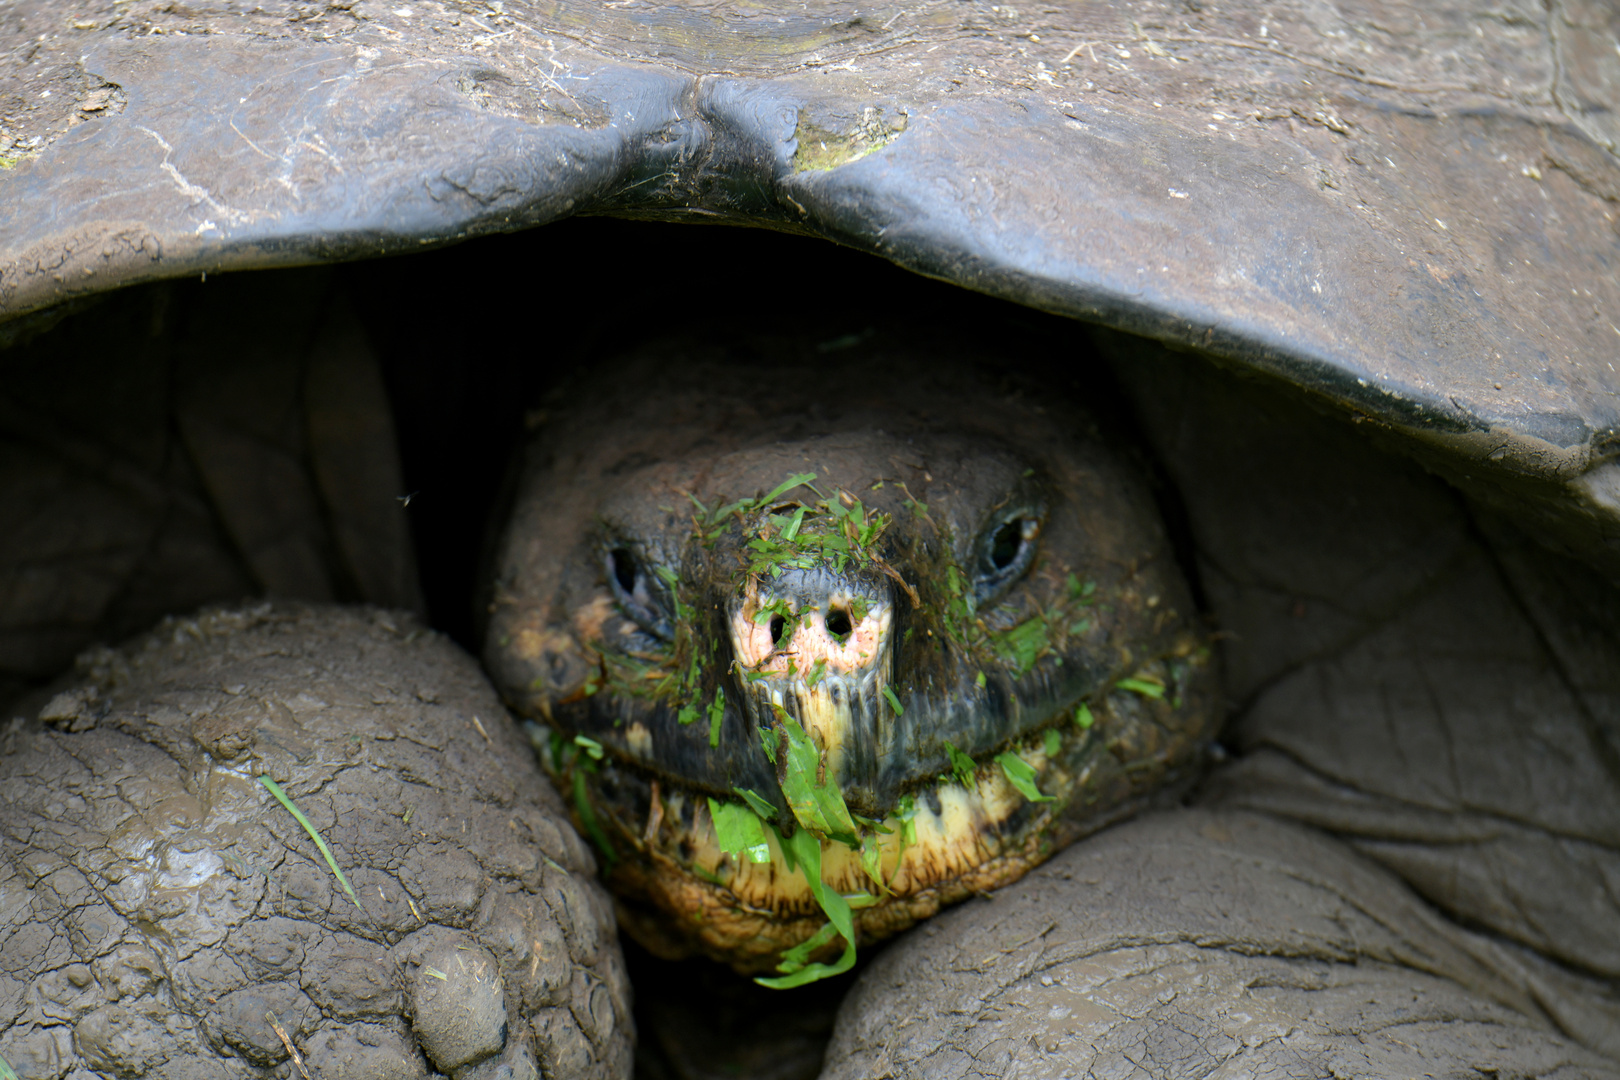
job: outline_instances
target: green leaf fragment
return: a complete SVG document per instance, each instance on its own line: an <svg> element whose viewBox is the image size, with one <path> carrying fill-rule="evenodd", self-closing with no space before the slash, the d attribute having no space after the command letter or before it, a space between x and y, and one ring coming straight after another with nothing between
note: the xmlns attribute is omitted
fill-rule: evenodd
<svg viewBox="0 0 1620 1080"><path fill-rule="evenodd" d="M758 730L761 738L761 747L767 758L773 766L777 764L779 736L774 729L761 726Z"/></svg>
<svg viewBox="0 0 1620 1080"><path fill-rule="evenodd" d="M447 974L431 966L424 966L423 970L425 975L444 981L448 980Z"/></svg>
<svg viewBox="0 0 1620 1080"><path fill-rule="evenodd" d="M793 846L788 836L784 835L783 831L772 823L771 828L777 835L785 866L789 873L797 872L798 863Z"/></svg>
<svg viewBox="0 0 1620 1080"><path fill-rule="evenodd" d="M719 742L721 725L724 715L724 693L723 688L717 688L715 699L707 708L707 713L709 724L709 745L713 748L718 747Z"/></svg>
<svg viewBox="0 0 1620 1080"><path fill-rule="evenodd" d="M856 951L852 912L848 902L835 891L827 887L821 880L821 855L819 839L806 828L795 831L786 846L791 848L813 895L829 920L829 926L846 941L846 946L842 956L833 964L805 963L811 952L832 940L832 935L820 930L816 936L822 939L793 958L794 970L788 971L779 966L784 973L779 977L755 978L758 984L775 989L787 989L844 973L852 967L856 958Z"/></svg>
<svg viewBox="0 0 1620 1080"><path fill-rule="evenodd" d="M782 532L782 539L786 542L794 541L803 523L807 508L800 505L795 512L792 518Z"/></svg>
<svg viewBox="0 0 1620 1080"><path fill-rule="evenodd" d="M690 867L692 873L711 884L722 887L726 887L727 883L723 878L702 866L694 863Z"/></svg>
<svg viewBox="0 0 1620 1080"><path fill-rule="evenodd" d="M1095 592L1096 586L1094 582L1089 581L1082 583L1075 574L1071 573L1067 576L1066 587L1068 598L1072 601L1079 601L1086 600Z"/></svg>
<svg viewBox="0 0 1620 1080"><path fill-rule="evenodd" d="M1132 677L1120 680L1115 684L1117 689L1133 692L1145 697L1157 700L1164 698L1165 689L1162 684L1141 678Z"/></svg>
<svg viewBox="0 0 1620 1080"><path fill-rule="evenodd" d="M710 520L710 525L718 525L726 518L738 513L745 512L756 505L752 498L743 498L729 505L718 507L713 513Z"/></svg>
<svg viewBox="0 0 1620 1080"><path fill-rule="evenodd" d="M832 941L838 934L836 927L829 921L821 927L815 934L784 952L777 970L785 974L793 974L805 968L812 953Z"/></svg>
<svg viewBox="0 0 1620 1080"><path fill-rule="evenodd" d="M261 775L259 781L294 817L316 844L328 866L356 907L361 907L358 898L325 841L309 820L275 781L267 775Z"/></svg>
<svg viewBox="0 0 1620 1080"><path fill-rule="evenodd" d="M891 688L885 685L882 689L882 694L896 717L902 716L904 711L903 706Z"/></svg>
<svg viewBox="0 0 1620 1080"><path fill-rule="evenodd" d="M945 746L949 758L952 775L962 787L971 791L976 785L975 777L977 766L973 759L960 751L952 743L946 742Z"/></svg>
<svg viewBox="0 0 1620 1080"><path fill-rule="evenodd" d="M1034 782L1035 769L1016 754L1011 751L998 755L995 759L1013 786L1030 801L1037 802L1055 801L1053 797L1042 794Z"/></svg>
<svg viewBox="0 0 1620 1080"><path fill-rule="evenodd" d="M903 852L904 848L914 846L917 842L915 818L917 811L915 795L907 794L900 799L895 816L901 822L902 828Z"/></svg>
<svg viewBox="0 0 1620 1080"><path fill-rule="evenodd" d="M817 474L813 473L792 474L768 494L759 503L763 506L773 503L782 495L796 487L809 484L817 478Z"/></svg>
<svg viewBox="0 0 1620 1080"><path fill-rule="evenodd" d="M575 808L587 833L601 852L610 871L618 859L616 852L601 825L589 800L586 785L585 771L577 768L573 774L573 792Z"/></svg>
<svg viewBox="0 0 1620 1080"><path fill-rule="evenodd" d="M1044 734L1044 753L1049 758L1055 757L1060 752L1062 745L1062 737L1056 729L1047 729Z"/></svg>
<svg viewBox="0 0 1620 1080"><path fill-rule="evenodd" d="M817 747L797 720L776 705L774 710L782 730L786 733L788 742L782 790L796 819L804 828L844 843L853 848L858 848L857 831L837 784L828 779L816 782L822 759Z"/></svg>
<svg viewBox="0 0 1620 1080"><path fill-rule="evenodd" d="M881 853L876 834L868 833L862 836L860 856L863 870L882 892L887 892L888 888L881 875Z"/></svg>
<svg viewBox="0 0 1620 1080"><path fill-rule="evenodd" d="M1075 723L1083 730L1088 730L1095 724L1095 719L1087 703L1082 702L1076 711L1075 716Z"/></svg>
<svg viewBox="0 0 1620 1080"><path fill-rule="evenodd" d="M987 683L987 679L985 674L983 671L979 671L975 680L978 688L982 689L986 687Z"/></svg>
<svg viewBox="0 0 1620 1080"><path fill-rule="evenodd" d="M815 688L824 676L827 663L825 657L815 661L805 678L807 687L811 689Z"/></svg>
<svg viewBox="0 0 1620 1080"><path fill-rule="evenodd" d="M881 821L865 817L851 812L852 819L865 828L882 835L892 835L895 830L885 827Z"/></svg>
<svg viewBox="0 0 1620 1080"><path fill-rule="evenodd" d="M547 746L547 758L550 769L555 772L560 771L576 751L560 732L553 729L548 731Z"/></svg>
<svg viewBox="0 0 1620 1080"><path fill-rule="evenodd" d="M680 725L689 725L697 720L700 714L699 706L689 703L681 707L677 715L677 720Z"/></svg>
<svg viewBox="0 0 1620 1080"><path fill-rule="evenodd" d="M777 809L761 796L750 789L734 787L733 791L747 803L759 817L767 821L774 819L777 813ZM774 742L774 733L765 728L760 730L771 735L771 741ZM772 756L774 764L774 748L768 756Z"/></svg>
<svg viewBox="0 0 1620 1080"><path fill-rule="evenodd" d="M0 1057L0 1080L19 1080L17 1075L3 1057ZM10 167L10 163L4 163L4 167Z"/></svg>
<svg viewBox="0 0 1620 1080"><path fill-rule="evenodd" d="M585 751L592 760L599 761L603 759L604 751L601 743L584 735L576 735L573 742Z"/></svg>
<svg viewBox="0 0 1620 1080"><path fill-rule="evenodd" d="M997 643L998 651L1012 661L1016 668L1016 674L1021 677L1033 667L1039 656L1049 650L1048 632L1044 618L1034 617L1000 635Z"/></svg>
<svg viewBox="0 0 1620 1080"><path fill-rule="evenodd" d="M771 859L769 847L765 837L760 817L747 805L718 801L710 797L708 802L720 849L727 854L744 855L753 863L768 863Z"/></svg>

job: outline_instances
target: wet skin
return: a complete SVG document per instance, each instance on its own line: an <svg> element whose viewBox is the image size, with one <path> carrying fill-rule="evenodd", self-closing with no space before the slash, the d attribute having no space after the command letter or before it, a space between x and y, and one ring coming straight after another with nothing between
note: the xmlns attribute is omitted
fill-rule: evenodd
<svg viewBox="0 0 1620 1080"><path fill-rule="evenodd" d="M486 657L509 702L553 728L548 757L582 828L600 848L628 930L664 956L701 951L747 972L800 971L810 957L849 963L848 929L861 941L882 939L962 897L1013 881L1071 839L1130 812L1187 776L1215 722L1213 667L1187 590L1140 477L1108 449L1080 410L980 376L967 365L920 364L877 345L836 365L778 346L773 368L651 353L575 388L532 445L501 554Z"/></svg>

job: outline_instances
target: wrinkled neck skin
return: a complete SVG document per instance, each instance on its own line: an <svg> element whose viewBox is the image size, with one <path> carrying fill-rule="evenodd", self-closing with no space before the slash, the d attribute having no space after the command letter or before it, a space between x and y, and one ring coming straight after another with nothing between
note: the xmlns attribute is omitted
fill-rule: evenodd
<svg viewBox="0 0 1620 1080"><path fill-rule="evenodd" d="M813 938L812 957L854 956L841 925L863 941L885 937L957 899L1011 882L1069 840L1133 810L1189 775L1216 723L1214 670L1191 600L1140 478L1104 446L1080 411L980 383L970 371L888 365L842 378L838 396L825 393L827 374L688 363L678 366L644 358L599 385L646 387L634 396L583 386L532 446L500 558L486 657L511 705L553 729L547 757L581 827L599 847L627 929L663 956L703 952L747 972L803 969L782 951Z"/></svg>

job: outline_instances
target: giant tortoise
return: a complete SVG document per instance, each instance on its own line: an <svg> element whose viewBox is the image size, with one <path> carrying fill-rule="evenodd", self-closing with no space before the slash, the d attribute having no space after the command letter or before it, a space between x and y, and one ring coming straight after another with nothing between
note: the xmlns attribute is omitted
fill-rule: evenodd
<svg viewBox="0 0 1620 1080"><path fill-rule="evenodd" d="M0 1076L628 1076L664 1076L1620 1076L1620 237L1614 108L1620 97L1620 20L1606 4L809 4L13 1L0 6L0 521L0 836Z"/></svg>

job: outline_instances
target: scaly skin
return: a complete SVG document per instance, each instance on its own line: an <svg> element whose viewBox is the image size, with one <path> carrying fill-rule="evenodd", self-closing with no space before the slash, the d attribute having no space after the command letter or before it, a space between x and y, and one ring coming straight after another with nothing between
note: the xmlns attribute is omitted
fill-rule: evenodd
<svg viewBox="0 0 1620 1080"><path fill-rule="evenodd" d="M959 372L948 376L887 354L880 343L838 370L820 357L813 379L781 345L776 369L646 355L571 391L564 419L541 430L531 450L501 554L486 657L509 702L555 728L550 760L583 828L603 849L627 929L664 956L701 951L750 973L777 968L782 952L821 931L844 896L860 941L881 939L963 897L1011 882L1067 842L1127 813L1188 776L1216 722L1215 674L1190 598L1140 478L1103 447L1089 418ZM767 820L754 853L723 850L712 806L742 803L744 789ZM800 828L819 841L822 891L788 853ZM813 955L853 957L828 930ZM823 386L846 388L830 404Z"/></svg>

